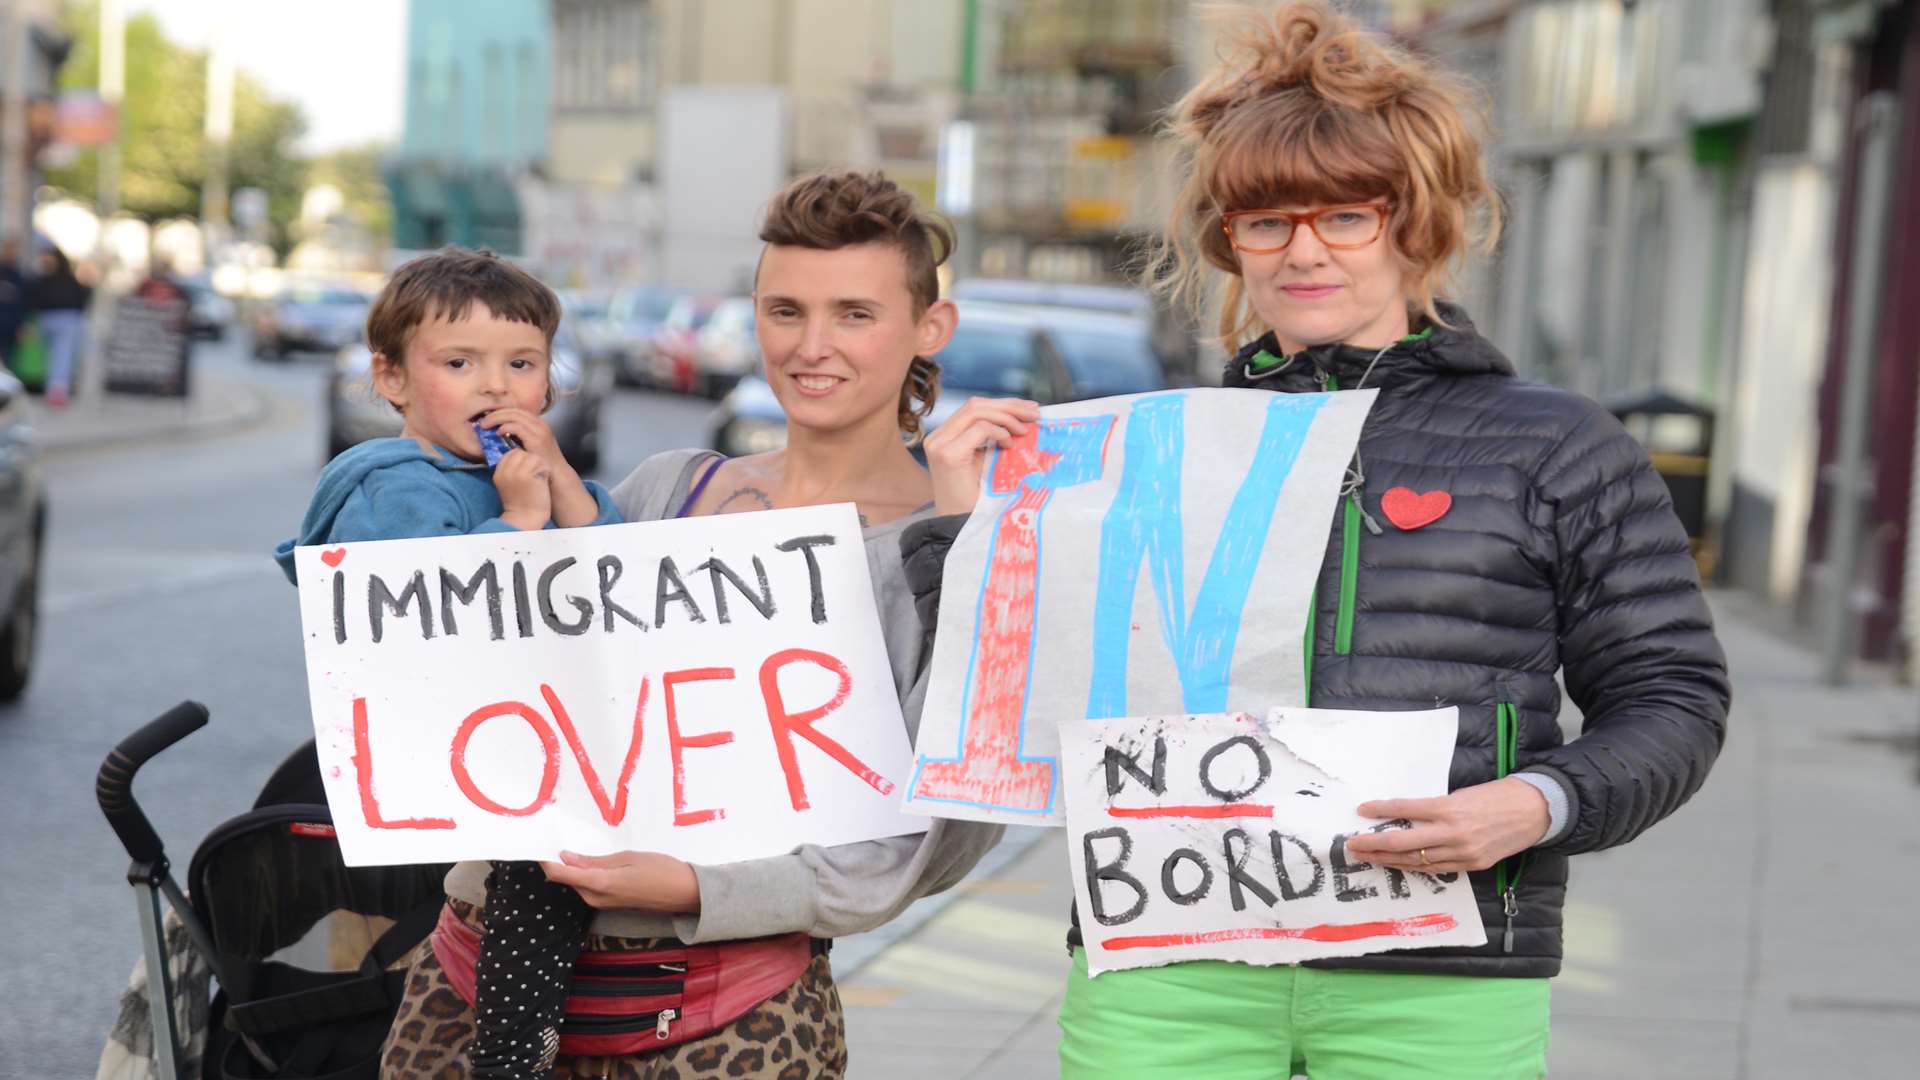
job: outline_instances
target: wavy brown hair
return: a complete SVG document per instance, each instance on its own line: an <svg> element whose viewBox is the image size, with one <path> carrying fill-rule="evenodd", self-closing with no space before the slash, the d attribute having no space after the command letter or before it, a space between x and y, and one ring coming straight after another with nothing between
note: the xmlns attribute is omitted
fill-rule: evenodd
<svg viewBox="0 0 1920 1080"><path fill-rule="evenodd" d="M912 195L880 172L837 171L814 174L795 181L776 195L766 212L758 238L766 244L828 250L863 244L881 244L899 251L905 260L907 284L916 320L939 298L937 268L953 253L954 231L944 220L921 209ZM911 444L921 436L923 418L931 412L939 390L939 368L932 360L915 355L900 391L898 425Z"/></svg>
<svg viewBox="0 0 1920 1080"><path fill-rule="evenodd" d="M1478 240L1490 251L1500 230L1500 202L1487 176L1481 139L1485 106L1468 82L1418 59L1318 0L1294 0L1265 15L1243 6L1223 11L1219 66L1172 108L1165 134L1175 142L1182 184L1164 234L1149 254L1151 283L1203 320L1212 308L1221 345L1230 352L1251 336L1259 321L1246 298L1238 260L1221 226L1225 212L1292 205L1337 204L1384 198L1392 203L1389 240L1410 272L1410 308L1439 324L1435 294L1448 285L1459 258Z"/></svg>

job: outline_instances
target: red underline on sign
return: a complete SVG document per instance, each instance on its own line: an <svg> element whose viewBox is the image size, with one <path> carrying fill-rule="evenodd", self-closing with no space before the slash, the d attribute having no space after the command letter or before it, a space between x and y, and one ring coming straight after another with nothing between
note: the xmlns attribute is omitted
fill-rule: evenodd
<svg viewBox="0 0 1920 1080"><path fill-rule="evenodd" d="M1225 804L1149 807L1109 807L1106 812L1110 817L1131 818L1192 818L1211 819L1256 817L1272 818L1274 808L1270 805L1227 803Z"/></svg>
<svg viewBox="0 0 1920 1080"><path fill-rule="evenodd" d="M1443 912L1395 920L1386 920L1349 924L1327 924L1305 927L1263 927L1180 934L1147 935L1109 938L1100 943L1106 951L1183 946L1247 940L1301 940L1317 942L1344 942L1378 937L1417 936L1441 933L1456 928L1457 922L1453 916Z"/></svg>

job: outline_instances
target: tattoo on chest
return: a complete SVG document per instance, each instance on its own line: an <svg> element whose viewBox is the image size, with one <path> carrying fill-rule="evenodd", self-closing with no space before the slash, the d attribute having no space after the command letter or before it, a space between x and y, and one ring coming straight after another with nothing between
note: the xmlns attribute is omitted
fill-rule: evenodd
<svg viewBox="0 0 1920 1080"><path fill-rule="evenodd" d="M726 513L731 508L750 510L755 509L776 509L775 504L768 494L762 490L754 487L746 486L737 489L726 497L716 508L715 513ZM735 503L742 503L740 507L736 508Z"/></svg>

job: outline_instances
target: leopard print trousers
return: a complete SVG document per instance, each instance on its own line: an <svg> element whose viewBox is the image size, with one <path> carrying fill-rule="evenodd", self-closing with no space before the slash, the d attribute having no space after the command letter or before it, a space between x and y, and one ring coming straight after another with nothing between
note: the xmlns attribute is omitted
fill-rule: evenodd
<svg viewBox="0 0 1920 1080"><path fill-rule="evenodd" d="M821 955L788 988L715 1033L651 1053L618 1057L560 1056L552 1075L557 1080L840 1080L845 1076L848 1057L842 1008L827 956ZM471 1006L452 988L428 940L416 948L407 977L406 991L381 1053L383 1080L461 1080L470 1074L467 1052L475 1031ZM588 935L588 950L652 948L656 942Z"/></svg>

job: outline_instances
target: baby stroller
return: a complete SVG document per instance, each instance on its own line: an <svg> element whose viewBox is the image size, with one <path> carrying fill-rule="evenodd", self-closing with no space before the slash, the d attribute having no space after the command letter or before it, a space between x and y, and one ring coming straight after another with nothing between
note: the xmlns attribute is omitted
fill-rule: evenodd
<svg viewBox="0 0 1920 1080"><path fill-rule="evenodd" d="M172 878L164 846L130 791L134 775L145 762L208 723L208 711L198 703L184 702L125 738L101 765L96 791L100 807L133 861L127 874L138 901L157 1074L162 1080L190 1080L164 948L162 896L177 914L219 987L210 1004L202 1073L207 1080L375 1080L379 1048L400 1001L405 972L396 965L432 930L443 900L444 864L348 868L340 859L312 740L276 768L251 810L216 827L188 862L186 896Z"/></svg>

